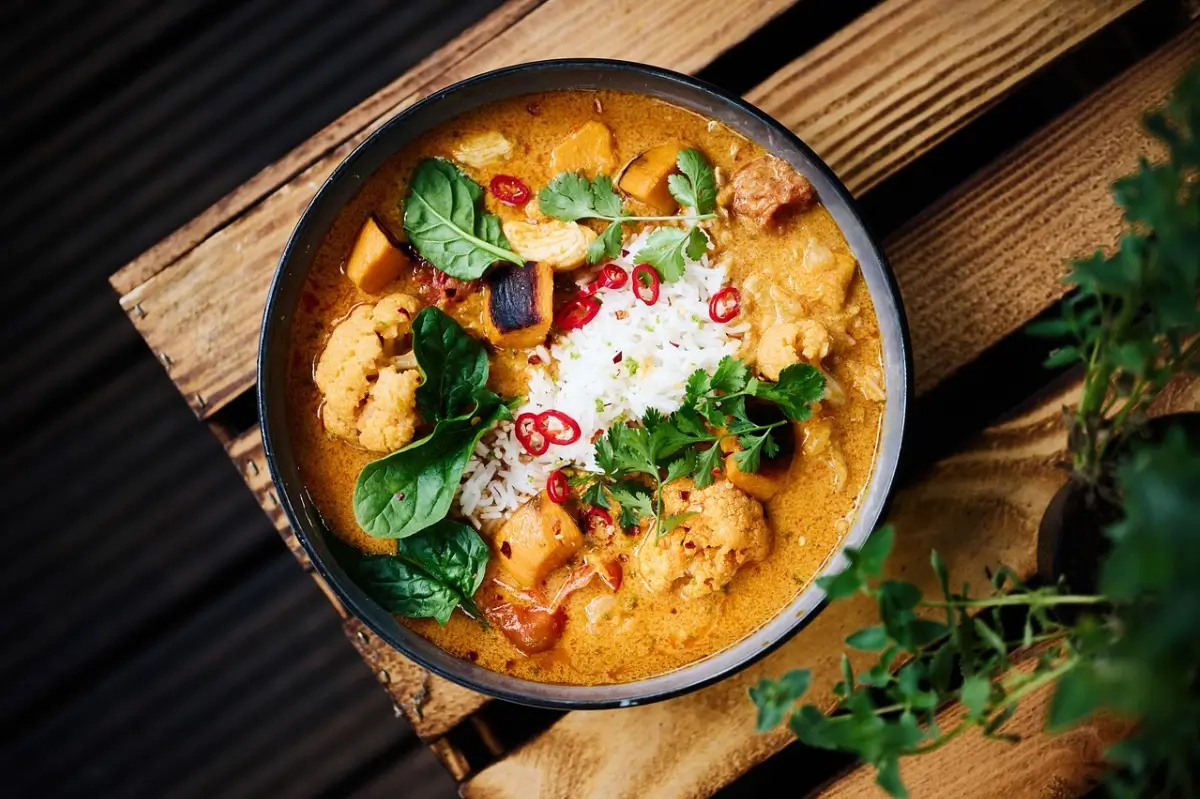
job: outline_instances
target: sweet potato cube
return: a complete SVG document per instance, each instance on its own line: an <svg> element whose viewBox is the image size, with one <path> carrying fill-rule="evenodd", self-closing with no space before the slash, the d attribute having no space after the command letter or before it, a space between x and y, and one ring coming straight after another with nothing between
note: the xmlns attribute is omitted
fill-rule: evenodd
<svg viewBox="0 0 1200 799"><path fill-rule="evenodd" d="M550 165L552 173L557 174L561 172L581 172L593 178L598 174L613 175L617 166L616 156L614 152L612 133L608 127L600 122L592 120L585 123L562 140L551 152Z"/></svg>
<svg viewBox="0 0 1200 799"><path fill-rule="evenodd" d="M500 529L493 543L500 566L525 587L537 587L550 572L566 564L582 548L583 538L577 523L564 507L551 501L543 491L516 510Z"/></svg>
<svg viewBox="0 0 1200 799"><path fill-rule="evenodd" d="M670 142L652 148L644 152L631 162L625 171L619 183L621 190L664 215L673 214L678 205L668 188L668 177L677 170L677 157L683 145L678 142Z"/></svg>
<svg viewBox="0 0 1200 799"><path fill-rule="evenodd" d="M726 455L724 463L726 478L736 487L755 499L765 502L771 499L783 487L787 473L787 467L779 468L776 464L764 463L758 472L751 473L745 472L738 468L734 454Z"/></svg>
<svg viewBox="0 0 1200 799"><path fill-rule="evenodd" d="M346 275L363 291L373 294L380 293L384 287L398 278L410 262L407 256L392 243L374 218L368 217L360 231L346 266Z"/></svg>
<svg viewBox="0 0 1200 799"><path fill-rule="evenodd" d="M497 265L485 276L485 302L484 325L486 338L496 347L514 349L532 347L544 342L549 332L553 318L553 270L549 263L526 263L523 267L505 262Z"/></svg>

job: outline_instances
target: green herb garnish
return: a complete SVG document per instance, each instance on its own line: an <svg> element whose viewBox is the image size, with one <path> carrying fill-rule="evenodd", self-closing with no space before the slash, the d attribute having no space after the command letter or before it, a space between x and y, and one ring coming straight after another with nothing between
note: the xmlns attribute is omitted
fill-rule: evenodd
<svg viewBox="0 0 1200 799"><path fill-rule="evenodd" d="M499 218L482 210L483 189L452 163L444 159L432 158L420 162L414 172L404 204L403 226L410 241L423 258L445 273L462 280L478 279L493 263L502 260L523 266L525 260L512 251L502 231Z"/></svg>
<svg viewBox="0 0 1200 799"><path fill-rule="evenodd" d="M667 534L688 519L690 514L664 515L662 488L676 479L692 476L698 489L711 485L723 462L720 440L734 434L743 449L733 456L740 471L758 472L762 457L773 457L779 450L774 431L792 421L803 421L811 417L811 405L822 398L826 382L820 371L807 364L794 364L784 369L777 384L751 377L746 362L726 355L711 375L698 369L687 380L682 407L667 417L652 409L642 418L640 426L617 422L595 444L595 457L602 474L589 484L583 495L587 503L609 507L595 500L607 491L621 507L619 524L624 530L637 525L643 519L651 519L658 536ZM774 404L786 418L765 424L754 421L747 415L746 402L749 397Z"/></svg>
<svg viewBox="0 0 1200 799"><path fill-rule="evenodd" d="M549 216L565 221L596 219L608 221L609 225L589 248L587 257L589 264L620 255L624 224L645 221L687 222L692 226L682 229L663 229L653 233L638 256L657 269L664 280L675 281L682 275L684 254L694 260L703 255L708 243L707 237L694 225L698 221L715 218L715 175L710 164L697 149L680 151L676 162L681 172L668 177L668 188L680 205L694 210L696 215L636 216L627 213L610 177L601 175L592 180L579 173L565 172L558 175L538 195L540 210Z"/></svg>

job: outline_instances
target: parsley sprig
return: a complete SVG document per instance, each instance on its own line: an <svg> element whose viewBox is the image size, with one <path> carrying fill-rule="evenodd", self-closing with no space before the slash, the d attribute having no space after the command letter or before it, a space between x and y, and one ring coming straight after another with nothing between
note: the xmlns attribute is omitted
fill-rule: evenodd
<svg viewBox="0 0 1200 799"><path fill-rule="evenodd" d="M651 409L638 424L617 423L594 444L596 461L603 473L585 483L582 498L586 504L609 509L608 494L620 505L619 525L625 530L638 525L642 519L650 519L658 536L666 535L688 519L691 514L664 514L662 491L664 486L682 477L692 477L698 489L710 485L723 468L722 440L734 435L740 447L733 457L739 471L758 472L764 457L770 458L780 453L776 432L791 421L805 421L812 415L812 404L820 400L825 391L825 375L809 364L794 364L784 369L776 383L753 378L745 361L726 355L711 374L699 369L689 375L681 408L668 416ZM763 422L748 416L747 401L750 397L775 406L784 418Z"/></svg>
<svg viewBox="0 0 1200 799"><path fill-rule="evenodd" d="M708 239L695 223L716 217L716 191L715 173L708 161L697 149L685 149L676 156L679 173L668 177L668 189L682 207L695 211L690 215L642 216L628 214L609 176L599 175L593 181L579 173L565 172L558 175L538 195L540 210L549 216L565 221L596 219L611 222L602 234L589 246L587 257L589 264L620 255L625 224L635 222L689 222L687 228L663 227L650 235L639 257L656 268L664 280L671 282L682 276L685 258L696 260L707 250Z"/></svg>

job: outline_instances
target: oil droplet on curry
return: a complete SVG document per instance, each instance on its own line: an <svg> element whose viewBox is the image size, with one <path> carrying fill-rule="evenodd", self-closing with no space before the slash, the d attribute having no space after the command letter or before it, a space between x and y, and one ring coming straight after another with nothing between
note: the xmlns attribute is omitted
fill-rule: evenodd
<svg viewBox="0 0 1200 799"><path fill-rule="evenodd" d="M516 410L471 449L467 470L448 470L456 496L445 516L471 526L486 547L486 567L470 601L444 607L447 620L402 617L403 623L451 654L492 670L535 681L591 685L634 681L677 669L730 646L773 618L812 581L849 529L872 471L885 401L879 330L868 291L846 240L804 176L725 126L650 97L603 91L546 93L497 102L443 124L409 145L374 175L337 219L316 256L295 315L289 376L289 420L303 479L330 530L365 555L395 556L397 539L367 533L355 511L356 480L365 466L428 436L435 420L418 395L426 378L414 356L414 318L435 306L487 353L487 388ZM691 460L661 486L647 473L605 481L592 450L608 428L645 429L647 408L684 402L683 363L712 375L726 355L744 364L746 436L703 420L688 446ZM818 370L825 387L796 422L753 393L801 374L795 365ZM626 221L547 210L544 193L564 173L626 217L656 217ZM466 239L438 220L438 193L412 194L419 169L423 182L478 197ZM581 404L580 363L589 365L595 397ZM736 459L766 431L756 463ZM405 608L414 606L410 586L391 586ZM684 150L698 152L701 166L685 170ZM413 502L399 489L387 503ZM715 198L703 197L706 168ZM469 568L458 577L473 589Z"/></svg>

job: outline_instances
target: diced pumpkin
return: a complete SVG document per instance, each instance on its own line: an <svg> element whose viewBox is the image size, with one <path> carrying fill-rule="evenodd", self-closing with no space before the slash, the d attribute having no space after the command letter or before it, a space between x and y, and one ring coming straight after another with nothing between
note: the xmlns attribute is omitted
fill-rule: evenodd
<svg viewBox="0 0 1200 799"><path fill-rule="evenodd" d="M673 214L678 206L668 187L668 177L677 170L677 156L684 147L680 142L670 142L649 149L633 160L625 170L619 182L621 190L664 215Z"/></svg>
<svg viewBox="0 0 1200 799"><path fill-rule="evenodd" d="M410 262L408 257L393 244L373 217L368 217L360 231L346 266L346 274L360 289L371 294L380 293L386 286L399 277Z"/></svg>
<svg viewBox="0 0 1200 799"><path fill-rule="evenodd" d="M564 507L551 501L543 491L516 510L497 533L494 543L498 564L524 587L533 588L539 586L550 572L566 564L582 547L583 539L577 523Z"/></svg>
<svg viewBox="0 0 1200 799"><path fill-rule="evenodd" d="M485 303L484 324L486 337L495 347L516 349L532 347L544 342L549 332L553 317L553 270L548 263L531 263L520 266L509 263L497 264L485 278Z"/></svg>
<svg viewBox="0 0 1200 799"><path fill-rule="evenodd" d="M617 166L612 134L609 128L601 122L593 120L585 123L566 137L553 148L550 159L551 173L556 174L563 172L582 172L592 178L599 174L613 175Z"/></svg>

